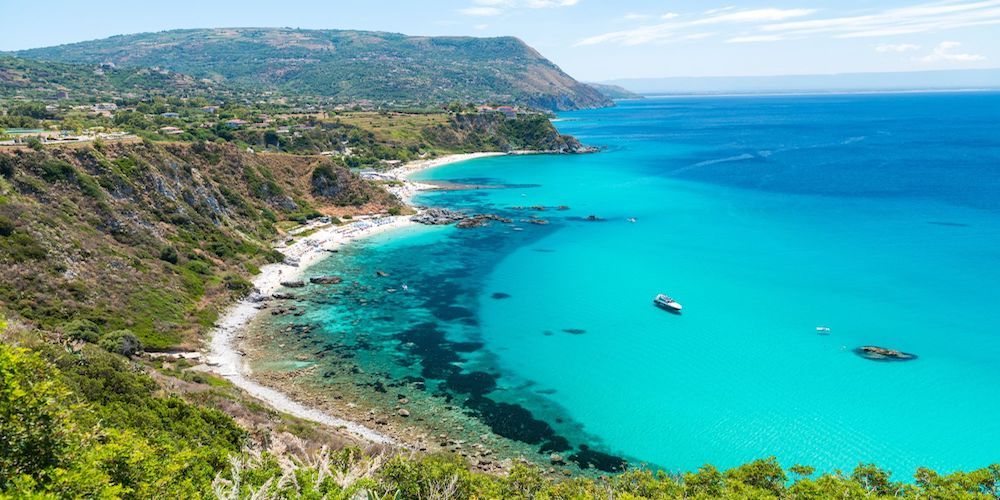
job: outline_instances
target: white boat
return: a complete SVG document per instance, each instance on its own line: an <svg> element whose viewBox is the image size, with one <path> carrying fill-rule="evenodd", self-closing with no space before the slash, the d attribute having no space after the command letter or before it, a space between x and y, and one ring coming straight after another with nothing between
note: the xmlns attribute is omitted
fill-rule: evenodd
<svg viewBox="0 0 1000 500"><path fill-rule="evenodd" d="M817 333L821 335L829 335L831 331L832 330L828 327L824 326L817 326L816 329Z"/></svg>
<svg viewBox="0 0 1000 500"><path fill-rule="evenodd" d="M679 312L682 310L682 306L677 301L670 297L665 294L659 294L654 297L653 303L657 306L672 312Z"/></svg>

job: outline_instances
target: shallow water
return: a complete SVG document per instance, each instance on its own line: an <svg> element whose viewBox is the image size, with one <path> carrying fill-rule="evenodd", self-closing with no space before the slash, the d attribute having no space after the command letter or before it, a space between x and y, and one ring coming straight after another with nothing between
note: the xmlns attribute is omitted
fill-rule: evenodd
<svg viewBox="0 0 1000 500"><path fill-rule="evenodd" d="M850 469L860 461L875 462L906 478L920 465L947 471L980 467L1000 460L998 305L1000 297L1000 94L686 98L625 102L617 108L564 114L558 128L608 150L594 155L501 157L476 160L420 173L421 179L506 187L502 189L436 192L420 196L417 202L513 216L519 231L499 223L482 229L418 228L376 237L318 265L314 274L339 273L359 282L357 295L310 287L308 321L324 325L320 339L349 344L351 362L390 381L425 379L428 401L443 400L501 434L521 440L528 452L580 446L674 470L689 470L707 462L723 467L774 454L783 464L806 463L823 470ZM861 345L880 345L920 356L908 362L877 362L853 353ZM663 291L685 304L682 316L655 309L650 299ZM582 453L576 459L598 458L601 467L614 465L613 458ZM532 205L549 207L542 212L512 208ZM532 216L548 220L548 225L528 224ZM817 335L816 326L829 326L830 335Z"/></svg>

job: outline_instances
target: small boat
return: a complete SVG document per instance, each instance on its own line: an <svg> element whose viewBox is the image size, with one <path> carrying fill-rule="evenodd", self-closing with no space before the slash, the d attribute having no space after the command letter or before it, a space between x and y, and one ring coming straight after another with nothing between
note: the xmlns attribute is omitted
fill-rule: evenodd
<svg viewBox="0 0 1000 500"><path fill-rule="evenodd" d="M816 329L817 334L822 335L829 335L831 331L832 330L828 327L824 326L817 326Z"/></svg>
<svg viewBox="0 0 1000 500"><path fill-rule="evenodd" d="M405 283L401 285L401 289L405 292L406 292L410 289L409 288Z"/></svg>
<svg viewBox="0 0 1000 500"><path fill-rule="evenodd" d="M659 307L665 309L669 311L678 313L682 310L682 306L677 301L670 297L665 294L659 294L654 297L653 303Z"/></svg>
<svg viewBox="0 0 1000 500"><path fill-rule="evenodd" d="M628 218L627 221L631 223L635 223L636 222L636 218L632 217Z"/></svg>

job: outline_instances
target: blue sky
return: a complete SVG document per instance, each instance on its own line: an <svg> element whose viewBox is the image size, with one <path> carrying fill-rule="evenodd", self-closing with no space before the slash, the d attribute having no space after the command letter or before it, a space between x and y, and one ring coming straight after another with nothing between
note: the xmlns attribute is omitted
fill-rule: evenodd
<svg viewBox="0 0 1000 500"><path fill-rule="evenodd" d="M43 2L4 0L0 10L0 50L13 50L79 41L125 33L199 27L268 26L382 30L417 35L519 36L577 78L593 81L635 77L809 74L1000 67L1000 0L877 1L867 0L438 0L374 0L354 1L284 0L280 2L253 0L235 2L178 0L151 3L111 0L47 0Z"/></svg>

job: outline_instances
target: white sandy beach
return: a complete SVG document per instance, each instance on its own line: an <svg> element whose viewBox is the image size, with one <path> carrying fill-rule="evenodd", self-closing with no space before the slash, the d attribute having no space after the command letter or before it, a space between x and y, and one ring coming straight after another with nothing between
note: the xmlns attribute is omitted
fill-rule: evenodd
<svg viewBox="0 0 1000 500"><path fill-rule="evenodd" d="M305 419L336 427L341 427L366 440L375 443L401 445L397 441L355 422L349 421L294 401L284 393L256 382L251 377L251 372L236 342L241 331L259 311L254 302L246 299L231 306L220 318L211 334L207 359L211 369L245 391L280 411ZM310 266L328 256L330 251L350 241L413 224L408 216L389 216L360 220L341 226L327 226L287 246L275 247L286 256L286 262L263 266L260 273L252 281L261 295L269 295L281 288L281 282L301 279ZM434 187L409 181L406 177L418 171L477 158L500 155L505 153L469 153L413 162L389 171L389 175L402 182L402 186L396 186L390 191L407 204L416 191Z"/></svg>

